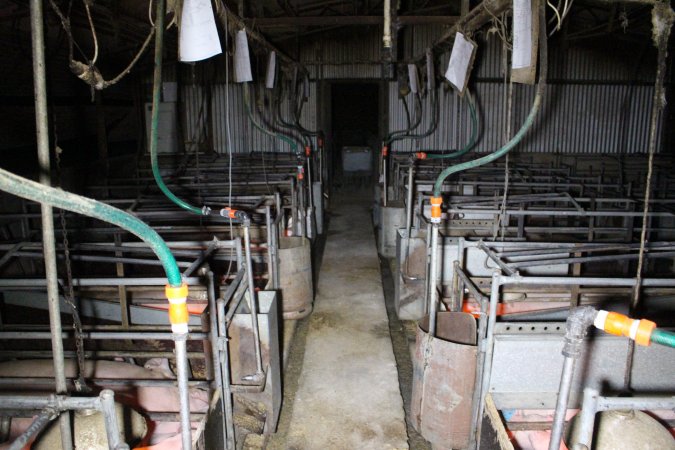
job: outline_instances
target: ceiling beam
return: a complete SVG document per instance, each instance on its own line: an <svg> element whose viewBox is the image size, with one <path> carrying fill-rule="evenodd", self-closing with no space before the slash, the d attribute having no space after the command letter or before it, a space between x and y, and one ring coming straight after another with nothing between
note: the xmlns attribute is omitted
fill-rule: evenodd
<svg viewBox="0 0 675 450"><path fill-rule="evenodd" d="M259 18L251 19L247 19L246 24L252 27L263 29L285 28L292 27L313 27L336 26L346 26L355 25L359 26L378 25L383 25L383 16L301 16L299 17ZM461 18L458 16L420 16L408 15L406 16L398 16L394 25L399 27L411 25L427 25L431 24L454 25Z"/></svg>

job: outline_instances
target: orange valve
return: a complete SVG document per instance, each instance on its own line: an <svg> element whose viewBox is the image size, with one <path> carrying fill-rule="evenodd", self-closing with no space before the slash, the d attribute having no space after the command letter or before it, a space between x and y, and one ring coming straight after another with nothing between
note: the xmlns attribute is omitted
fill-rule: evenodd
<svg viewBox="0 0 675 450"><path fill-rule="evenodd" d="M442 197L431 197L430 201L431 205L431 223L440 223L442 214L441 209L442 201Z"/></svg>
<svg viewBox="0 0 675 450"><path fill-rule="evenodd" d="M238 210L228 207L221 209L221 215L228 218L232 219L236 219L236 215L237 211Z"/></svg>
<svg viewBox="0 0 675 450"><path fill-rule="evenodd" d="M620 336L624 336L634 340L638 345L649 346L652 333L656 326L654 322L644 319L633 319L622 314L600 310L597 315L594 324L596 327L610 334Z"/></svg>
<svg viewBox="0 0 675 450"><path fill-rule="evenodd" d="M423 160L427 158L427 153L423 152L417 152L416 155L417 159Z"/></svg>

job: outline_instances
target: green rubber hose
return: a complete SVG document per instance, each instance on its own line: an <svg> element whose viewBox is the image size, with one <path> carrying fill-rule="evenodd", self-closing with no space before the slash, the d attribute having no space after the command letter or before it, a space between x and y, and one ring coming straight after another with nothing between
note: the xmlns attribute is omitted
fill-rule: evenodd
<svg viewBox="0 0 675 450"><path fill-rule="evenodd" d="M181 274L174 257L167 245L162 239L152 228L136 217L126 212L101 202L38 183L19 176L0 168L0 190L30 200L77 213L104 221L120 227L135 235L149 245L161 262L166 273L168 281L171 286L177 287L182 284Z"/></svg>
<svg viewBox="0 0 675 450"><path fill-rule="evenodd" d="M652 331L651 337L651 342L661 345L670 347L675 348L675 333L668 331L662 330L657 328Z"/></svg>
<svg viewBox="0 0 675 450"><path fill-rule="evenodd" d="M291 148L295 148L296 155L300 156L303 155L301 144L296 142L284 135L280 133L275 133L268 130L263 127L257 122L253 116L251 105L250 94L250 86L247 84L244 88L244 101L248 117L250 121L256 129L269 136L274 137L281 140L285 142L291 146Z"/></svg>
<svg viewBox="0 0 675 450"><path fill-rule="evenodd" d="M478 133L479 125L474 98L471 93L467 89L467 101L468 101L471 118L472 128L471 135L468 143L461 149L448 153L427 153L427 159L452 159L460 157L467 153L476 145Z"/></svg>
<svg viewBox="0 0 675 450"><path fill-rule="evenodd" d="M438 177L434 185L434 196L438 198L441 194L442 186L446 178L455 173L481 166L500 158L520 143L531 127L540 108L543 94L546 85L547 69L547 36L545 31L545 27L540 27L540 68L539 81L535 98L530 111L525 121L519 130L513 138L503 146L494 152L486 156L449 167L442 171Z"/></svg>
<svg viewBox="0 0 675 450"><path fill-rule="evenodd" d="M157 12L155 20L155 48L154 67L151 120L150 149L151 164L153 176L157 185L167 198L180 207L192 213L200 215L206 215L210 214L210 208L206 207L200 208L191 205L185 201L177 197L166 185L163 180L160 172L157 152L158 142L158 134L160 91L162 80L163 49L164 31L165 0L158 0L157 5Z"/></svg>

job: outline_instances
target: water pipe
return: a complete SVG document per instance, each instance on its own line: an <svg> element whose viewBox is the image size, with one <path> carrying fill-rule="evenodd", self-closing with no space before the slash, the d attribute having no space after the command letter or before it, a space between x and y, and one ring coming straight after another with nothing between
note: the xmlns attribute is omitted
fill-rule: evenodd
<svg viewBox="0 0 675 450"><path fill-rule="evenodd" d="M148 244L161 262L167 277L166 295L170 305L169 316L174 337L178 370L177 378L180 397L181 429L184 450L191 449L191 441L188 380L186 342L189 317L186 302L188 294L187 284L183 283L179 268L173 255L164 241L152 228L133 215L104 203L35 182L0 169L0 190L30 200L46 205L77 213L113 224L135 235Z"/></svg>
<svg viewBox="0 0 675 450"><path fill-rule="evenodd" d="M548 67L547 36L544 27L540 27L540 35L539 39L540 47L540 68L539 81L534 101L530 111L523 124L514 137L503 146L494 152L480 158L451 166L442 171L434 184L433 195L440 198L443 183L447 177L453 174L489 163L502 157L520 143L531 127L537 114L541 106L543 94L545 90ZM544 19L541 23L545 23Z"/></svg>
<svg viewBox="0 0 675 450"><path fill-rule="evenodd" d="M174 203L180 207L192 213L199 215L209 215L211 211L209 207L203 206L202 208L196 207L177 197L166 185L163 180L160 172L157 152L158 142L159 110L162 79L163 49L166 7L165 0L157 0L155 23L155 47L152 100L151 122L150 141L149 146L152 170L153 176L157 185L165 196Z"/></svg>
<svg viewBox="0 0 675 450"><path fill-rule="evenodd" d="M588 329L591 325L609 334L626 337L634 341L640 346L648 346L652 343L675 348L675 333L658 329L654 322L644 319L633 319L620 313L598 310L589 306L573 308L568 317L566 325L565 342L563 349L564 360L560 384L549 444L549 450L559 450L563 432L565 419L574 372L575 364L580 354L582 345Z"/></svg>
<svg viewBox="0 0 675 450"><path fill-rule="evenodd" d="M260 131L265 134L272 137L276 138L285 142L295 149L296 155L300 156L303 154L301 149L301 145L299 142L295 142L290 138L280 133L276 133L268 130L261 126L254 118L251 106L250 91L250 87L248 84L244 88L244 101L248 117L253 126Z"/></svg>
<svg viewBox="0 0 675 450"><path fill-rule="evenodd" d="M417 159L454 159L462 156L470 151L476 144L478 135L479 123L475 102L473 95L467 90L466 94L470 112L471 120L471 133L469 141L464 147L458 150L450 150L449 153L445 150L441 151L417 152L416 155Z"/></svg>

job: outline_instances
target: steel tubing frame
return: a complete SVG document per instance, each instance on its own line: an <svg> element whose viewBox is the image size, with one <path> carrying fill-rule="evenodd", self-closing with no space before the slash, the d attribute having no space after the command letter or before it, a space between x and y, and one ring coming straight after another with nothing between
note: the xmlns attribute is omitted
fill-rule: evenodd
<svg viewBox="0 0 675 450"><path fill-rule="evenodd" d="M120 440L121 436L114 403L114 393L109 390L104 390L96 397L71 397L56 395L44 397L13 395L13 396L0 395L0 410L42 410L41 414L36 418L28 429L10 448L14 450L20 450L30 438L40 432L49 421L52 416L59 415L71 410L77 410L94 409L100 411L103 415L109 448L113 450L128 450L129 446Z"/></svg>

